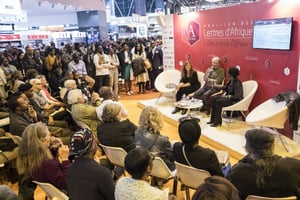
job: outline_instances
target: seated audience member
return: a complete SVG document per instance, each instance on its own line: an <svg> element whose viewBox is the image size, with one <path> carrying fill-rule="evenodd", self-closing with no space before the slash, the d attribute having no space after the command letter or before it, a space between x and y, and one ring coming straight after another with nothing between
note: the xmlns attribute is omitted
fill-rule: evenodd
<svg viewBox="0 0 300 200"><path fill-rule="evenodd" d="M28 83L27 83L25 84L24 84L19 87L19 91L24 93L19 93L11 100L16 102L19 98L15 98L23 94L22 97L25 98L27 108L25 105L18 105L20 106L18 112L15 112L17 115L10 117L13 121L13 122L17 122L19 126L18 127L14 124L10 126L10 131L17 132L21 135L26 126L26 124L21 125L21 121L23 122L26 121L30 123L41 121L47 124L50 131L54 136L61 137L61 138L65 144L69 143L69 137L71 133L67 122L62 120L54 120L54 119L51 115L45 114L44 110L33 100L32 95L33 97L33 92L32 85ZM20 114L23 112L28 112L29 107L31 111L34 115L36 116L31 119L28 119L25 115ZM16 109L16 107L10 109L13 113ZM11 106L16 106L16 104L15 104ZM14 117L18 117L15 120ZM19 119L23 118L22 120Z"/></svg>
<svg viewBox="0 0 300 200"><path fill-rule="evenodd" d="M54 123L54 121L50 118L45 120L45 119L41 114L36 112L30 105L29 105L27 96L21 92L16 92L11 95L8 101L9 115L9 119L10 121L9 126L9 130L11 134L16 135L21 137L23 132L27 126L33 123L38 122ZM55 124L50 124L53 125L48 127L50 128L53 133L59 135L65 144L68 144L70 139L68 133L69 129L59 128L61 127L52 126Z"/></svg>
<svg viewBox="0 0 300 200"><path fill-rule="evenodd" d="M97 138L97 126L98 126L100 122L97 117L96 112L96 107L91 105L91 104L86 103L86 100L84 95L81 91L77 89L70 92L69 97L69 101L72 102L71 112L74 119L74 120L82 122L88 126L91 130L96 138Z"/></svg>
<svg viewBox="0 0 300 200"><path fill-rule="evenodd" d="M116 185L115 194L115 200L130 200L137 199L158 200L168 200L168 190L161 190L152 186L148 182L148 177L151 173L152 167L153 156L146 150L142 148L137 148L132 150L126 155L125 160L125 168L132 177L124 177L119 180Z"/></svg>
<svg viewBox="0 0 300 200"><path fill-rule="evenodd" d="M25 80L28 81L32 79L37 77L39 74L39 72L35 69L30 69L26 71L25 76Z"/></svg>
<svg viewBox="0 0 300 200"><path fill-rule="evenodd" d="M274 135L271 133L263 129L253 129L247 131L245 135L246 141L246 145L245 147L248 154L241 160L237 164L233 166L227 177L237 188L239 190L241 199L245 199L249 195L256 195L268 197L278 197L297 196L298 200L300 197L300 169L299 171L300 161L296 159L288 157L281 157L273 153L274 149Z"/></svg>
<svg viewBox="0 0 300 200"><path fill-rule="evenodd" d="M85 63L81 60L80 56L76 51L72 56L72 60L68 65L68 70L78 74L80 79L86 81L88 85L86 85L90 88L94 88L93 87L95 83L95 80L91 77L87 75L87 72Z"/></svg>
<svg viewBox="0 0 300 200"><path fill-rule="evenodd" d="M65 175L67 170L70 165L70 161L68 159L69 154L69 150L68 146L61 144L57 151L57 156L54 157L51 153L50 149L51 147L51 135L48 129L44 124L39 122L40 123L31 124L27 126L22 135L22 138L19 147L19 152L17 160L17 168L19 174L29 174L33 180L50 183L58 188L62 190L66 190L66 186Z"/></svg>
<svg viewBox="0 0 300 200"><path fill-rule="evenodd" d="M52 116L54 120L62 120L66 121L69 117L69 114L62 108L61 110L60 107L63 104L53 103L48 103L48 100L45 98L46 97L40 94L44 92L43 89L42 81L40 79L36 78L30 80L30 83L32 86L33 91L29 90L30 91L23 91L27 94L30 101L33 105L38 106L42 113L43 113L48 116L50 115Z"/></svg>
<svg viewBox="0 0 300 200"><path fill-rule="evenodd" d="M215 88L212 86L216 84L218 85L222 85L225 75L224 70L221 66L221 61L219 57L213 57L212 60L212 66L207 69L205 73L204 78L205 84L200 88L196 91L188 95L189 97L193 97L196 99L200 99L203 101L203 105L200 111L203 112L207 112L205 113L210 114L210 99L211 95L221 90L219 88Z"/></svg>
<svg viewBox="0 0 300 200"><path fill-rule="evenodd" d="M222 95L216 96L213 98L211 114L210 121L206 123L208 124L212 124L210 126L214 127L223 125L222 124L222 108L233 104L243 99L243 88L242 83L238 78L239 74L239 69L235 67L230 67L227 74L228 80L226 86L219 86L217 85L213 87L217 88L222 89L226 92Z"/></svg>
<svg viewBox="0 0 300 200"><path fill-rule="evenodd" d="M176 85L177 94L176 92L176 101L180 101L181 100L183 95L187 95L193 92L198 89L201 85L198 79L198 76L196 71L194 70L192 65L190 61L186 61L184 64L181 74L180 84ZM187 110L188 109L181 109L177 107L175 107L175 108L172 112L172 114L174 114L182 110L181 114L183 115L186 114Z"/></svg>
<svg viewBox="0 0 300 200"><path fill-rule="evenodd" d="M68 103L68 94L71 90L76 89L77 89L77 85L75 81L76 80L70 79L69 79L64 82L64 88L62 88L60 92L62 93L60 94L62 99L63 99L63 103L64 103L66 108L69 109L70 109L71 106Z"/></svg>
<svg viewBox="0 0 300 200"><path fill-rule="evenodd" d="M212 176L205 179L204 183L201 184L197 189L192 198L192 200L240 200L239 194L237 189L236 189L234 185L224 178L219 176Z"/></svg>
<svg viewBox="0 0 300 200"><path fill-rule="evenodd" d="M179 125L178 129L180 138L182 142L178 142L173 145L173 150L174 156L176 161L183 164L208 171L212 175L223 176L222 170L217 157L214 151L207 148L204 148L198 145L201 133L201 129L199 124L195 120L191 119L192 120L188 120L182 121Z"/></svg>
<svg viewBox="0 0 300 200"><path fill-rule="evenodd" d="M108 146L119 147L123 148L127 152L131 151L130 150L135 148L134 134L137 127L128 119L122 117L122 108L120 104L112 102L114 103L109 103L104 106L102 118L103 122L98 125L97 131L98 139L101 144ZM114 179L117 180L123 173L123 168L119 167L115 167L113 171L114 173Z"/></svg>
<svg viewBox="0 0 300 200"><path fill-rule="evenodd" d="M75 160L69 168L66 175L66 179L68 194L71 200L82 200L84 199L93 200L103 199L108 200L114 200L114 194L115 186L112 178L111 173L108 169L102 166L93 159L95 155L97 150L97 143L92 132L88 129L83 129L76 132L72 135L70 146L70 155L75 156Z"/></svg>
<svg viewBox="0 0 300 200"><path fill-rule="evenodd" d="M43 97L47 103L51 104L55 104L53 105L60 107L64 106L64 104L55 98L51 95L47 88L48 87L48 83L46 77L43 75L39 75L35 78L38 79L40 79L41 83L41 89L39 95Z"/></svg>
<svg viewBox="0 0 300 200"><path fill-rule="evenodd" d="M13 87L12 91L15 92L17 92L20 85L25 84L24 79L24 75L23 77L22 71L19 70L17 71L16 72L15 78L13 82Z"/></svg>
<svg viewBox="0 0 300 200"><path fill-rule="evenodd" d="M103 122L98 126L97 131L98 138L101 144L108 146L120 147L122 148L127 152L131 151L130 150L135 148L134 134L137 127L128 119L126 118L127 119L122 118L121 110L121 106L119 104L115 103L109 103L104 107L102 116Z"/></svg>
<svg viewBox="0 0 300 200"><path fill-rule="evenodd" d="M0 200L18 200L18 197L14 191L6 185L0 185Z"/></svg>
<svg viewBox="0 0 300 200"><path fill-rule="evenodd" d="M121 113L123 118L127 118L128 114L128 113L125 107L119 102L113 101L116 99L111 87L105 86L104 86L100 88L99 93L100 95L103 99L102 104L97 107L96 112L99 120L102 121L102 117L103 109L105 106L106 105L113 102L119 104L121 107Z"/></svg>
<svg viewBox="0 0 300 200"><path fill-rule="evenodd" d="M161 117L161 114L158 109L152 106L146 106L142 111L139 118L139 126L135 133L135 138L136 146L142 147L150 151L152 155L158 156L162 158L167 165L170 170L173 171L175 170L174 158L172 150L171 144L168 137L160 134L160 132L163 126L163 121Z"/></svg>

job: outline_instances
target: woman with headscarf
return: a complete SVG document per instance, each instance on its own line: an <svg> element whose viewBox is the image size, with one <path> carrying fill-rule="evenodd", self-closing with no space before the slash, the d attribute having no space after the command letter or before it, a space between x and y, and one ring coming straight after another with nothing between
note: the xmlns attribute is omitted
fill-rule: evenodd
<svg viewBox="0 0 300 200"><path fill-rule="evenodd" d="M246 151L249 153L235 165L232 168L227 177L237 188L239 190L241 199L245 199L249 195L255 195L269 197L278 197L297 196L298 200L300 197L300 161L296 159L288 157L283 158L278 155L274 154L274 141L275 139L273 134L263 129L252 129L247 131L245 135L246 141Z"/></svg>
<svg viewBox="0 0 300 200"><path fill-rule="evenodd" d="M111 174L111 172L106 168L102 166L94 159L97 149L97 143L92 132L89 129L85 128L73 133L70 144L70 155L75 158L73 163L68 170L66 175L66 179L68 192L70 199L75 200L83 200L81 199L95 200L99 199L114 200L114 190L115 188Z"/></svg>
<svg viewBox="0 0 300 200"><path fill-rule="evenodd" d="M212 175L224 176L217 157L214 151L210 149L201 147L198 143L201 135L201 130L200 126L197 121L191 119L189 120L185 120L180 123L178 129L180 138L182 142L176 142L173 147L173 151L174 155L176 161L183 164L208 171Z"/></svg>
<svg viewBox="0 0 300 200"><path fill-rule="evenodd" d="M222 89L226 92L223 95L217 96L213 98L211 114L211 116L210 121L206 123L208 124L212 124L210 126L214 127L221 126L222 124L222 118L221 116L222 112L222 108L233 104L243 99L243 88L242 83L238 78L238 77L240 73L238 68L234 67L230 67L227 74L228 80L226 86L215 85L214 87L221 89Z"/></svg>

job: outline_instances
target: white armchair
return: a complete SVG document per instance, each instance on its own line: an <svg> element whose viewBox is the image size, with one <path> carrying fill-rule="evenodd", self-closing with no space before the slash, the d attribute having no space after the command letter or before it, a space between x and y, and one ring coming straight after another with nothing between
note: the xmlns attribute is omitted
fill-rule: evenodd
<svg viewBox="0 0 300 200"><path fill-rule="evenodd" d="M160 99L162 95L163 96L168 99L172 99L172 101L175 97L176 91L176 86L179 82L181 77L181 72L178 70L174 69L171 69L164 71L158 75L156 79L155 80L155 88L161 93L159 97L156 102L157 104L159 100Z"/></svg>
<svg viewBox="0 0 300 200"><path fill-rule="evenodd" d="M242 83L243 85L243 94L244 98L240 101L232 105L225 107L223 107L223 111L230 111L231 113L230 118L229 116L227 127L227 131L229 128L229 126L232 121L232 115L233 111L240 111L245 118L246 116L244 112L248 111L250 105L258 88L258 84L256 81L252 80L249 80Z"/></svg>
<svg viewBox="0 0 300 200"><path fill-rule="evenodd" d="M269 99L259 105L250 112L246 118L247 123L255 126L272 128L277 133L280 140L286 151L288 152L288 149L282 138L280 133L274 129L282 129L289 116L288 112L288 108L285 101L276 102L272 99Z"/></svg>

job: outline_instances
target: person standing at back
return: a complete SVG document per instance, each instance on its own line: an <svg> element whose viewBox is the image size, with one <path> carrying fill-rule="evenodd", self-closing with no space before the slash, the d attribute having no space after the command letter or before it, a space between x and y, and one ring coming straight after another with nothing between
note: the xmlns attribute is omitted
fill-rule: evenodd
<svg viewBox="0 0 300 200"><path fill-rule="evenodd" d="M95 65L96 71L95 82L95 86L94 88L96 92L99 92L99 89L103 86L109 86L109 61L108 56L104 53L103 48L100 44L96 48L97 51L95 55L94 56L93 61Z"/></svg>
<svg viewBox="0 0 300 200"><path fill-rule="evenodd" d="M154 40L156 41L151 41L152 59L151 58L152 64L152 69L149 75L150 79L151 87L151 89L155 89L155 87L154 85L156 77L163 71L163 51L160 44L158 40Z"/></svg>
<svg viewBox="0 0 300 200"><path fill-rule="evenodd" d="M120 64L122 78L125 80L124 84L126 92L126 96L127 94L129 96L133 94L132 89L131 72L132 74L131 64L132 66L131 56L132 56L129 50L128 44L126 43L124 43L121 45L122 49L118 54L118 56Z"/></svg>

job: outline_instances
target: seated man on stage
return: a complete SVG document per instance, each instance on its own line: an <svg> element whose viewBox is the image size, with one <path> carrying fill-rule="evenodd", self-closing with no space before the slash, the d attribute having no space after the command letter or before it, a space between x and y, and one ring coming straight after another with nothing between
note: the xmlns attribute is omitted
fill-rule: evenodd
<svg viewBox="0 0 300 200"><path fill-rule="evenodd" d="M218 89L213 87L214 84L221 85L223 83L225 75L224 70L221 66L221 61L219 57L213 57L212 60L212 66L207 69L205 73L204 78L205 84L196 91L188 95L189 97L193 97L196 99L200 99L203 101L203 105L200 111L203 112L207 112L205 113L210 114L210 103L209 103L211 95L221 90Z"/></svg>

